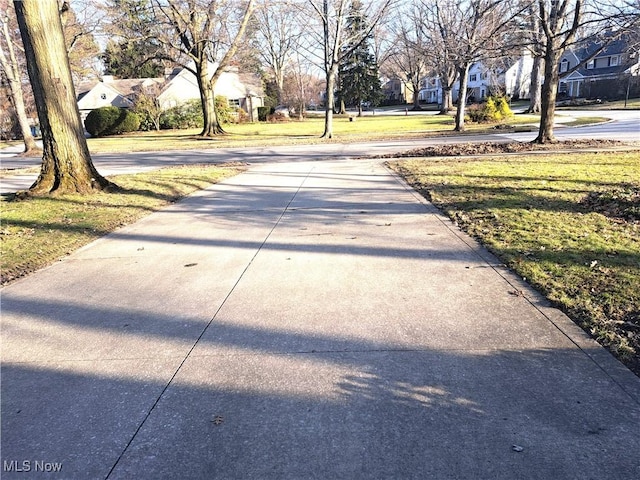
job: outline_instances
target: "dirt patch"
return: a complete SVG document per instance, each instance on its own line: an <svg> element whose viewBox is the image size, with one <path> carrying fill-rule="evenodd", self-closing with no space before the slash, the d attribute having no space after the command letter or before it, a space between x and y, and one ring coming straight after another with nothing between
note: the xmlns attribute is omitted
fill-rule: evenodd
<svg viewBox="0 0 640 480"><path fill-rule="evenodd" d="M398 153L382 155L377 158L433 157L438 156L464 156L534 152L546 152L562 150L583 149L640 148L640 144L633 144L610 140L570 140L545 144L539 144L527 142L494 142L472 143L437 145L405 151Z"/></svg>

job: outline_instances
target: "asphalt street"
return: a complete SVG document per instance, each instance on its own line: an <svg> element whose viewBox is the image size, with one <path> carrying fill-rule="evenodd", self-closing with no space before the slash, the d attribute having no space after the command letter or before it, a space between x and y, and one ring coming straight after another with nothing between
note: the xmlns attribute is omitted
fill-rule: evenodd
<svg viewBox="0 0 640 480"><path fill-rule="evenodd" d="M532 141L536 135L535 131L522 133L500 133L484 135L450 135L408 140L356 143L334 143L310 145L283 146L248 148L225 148L210 150L146 152L123 154L100 154L92 155L93 162L99 172L105 176L126 173L133 173L151 170L167 166L194 163L205 163L242 162L252 163L275 162L286 162L292 159L322 160L330 158L358 157L398 152L430 145L465 142L473 143L491 141ZM581 111L564 111L558 116L559 120L555 135L560 139L611 139L623 141L640 141L640 111ZM13 169L39 166L40 162L38 158L16 158L15 153L20 147L0 152L0 168ZM38 176L37 174L13 175L0 179L0 193L7 193L27 189ZM563 120L570 120L581 116L596 116L609 117L611 121L600 124L580 127L562 127Z"/></svg>

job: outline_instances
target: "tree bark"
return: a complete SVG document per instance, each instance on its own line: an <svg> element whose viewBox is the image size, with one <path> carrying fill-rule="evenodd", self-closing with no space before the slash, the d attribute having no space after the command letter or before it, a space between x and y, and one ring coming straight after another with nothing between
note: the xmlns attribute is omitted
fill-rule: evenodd
<svg viewBox="0 0 640 480"><path fill-rule="evenodd" d="M541 112L541 97L542 81L541 83L543 68L543 60L542 56L535 56L533 59L533 64L531 73L530 94L530 103L526 113L537 114Z"/></svg>
<svg viewBox="0 0 640 480"><path fill-rule="evenodd" d="M219 121L215 109L215 101L214 84L209 80L208 63L206 58L196 62L197 78L200 92L204 123L202 131L200 135L205 137L226 134Z"/></svg>
<svg viewBox="0 0 640 480"><path fill-rule="evenodd" d="M332 68L330 68L326 76L327 87L326 90L326 97L325 120L324 131L320 138L330 139L333 135L333 112L335 99L334 96L335 82L336 78L337 62Z"/></svg>
<svg viewBox="0 0 640 480"><path fill-rule="evenodd" d="M544 76L545 80L542 87L541 98L541 117L538 136L533 143L552 143L556 141L554 134L555 104L557 96L559 78L558 63L560 55L552 41L548 43L545 50L544 64Z"/></svg>
<svg viewBox="0 0 640 480"><path fill-rule="evenodd" d="M29 75L34 94L42 132L43 144L43 156L41 172L37 180L30 188L30 193L36 194L89 193L99 190L118 188L117 186L102 177L94 167L88 149L77 104L61 23L57 0L15 0L14 4L24 46Z"/></svg>
<svg viewBox="0 0 640 480"><path fill-rule="evenodd" d="M442 101L441 108L439 114L443 115L447 115L451 111L453 107L452 94L452 87L442 87Z"/></svg>
<svg viewBox="0 0 640 480"><path fill-rule="evenodd" d="M3 34L8 51L8 59L1 47L0 49L0 63L5 73L9 86L10 93L22 135L25 148L24 154L28 155L40 150L32 134L27 118L19 70L12 39L9 31L8 18L2 21L2 26Z"/></svg>
<svg viewBox="0 0 640 480"><path fill-rule="evenodd" d="M458 68L459 80L459 89L456 114L455 119L455 126L454 130L460 132L464 131L464 119L467 96L468 74L470 66L470 63L465 63Z"/></svg>

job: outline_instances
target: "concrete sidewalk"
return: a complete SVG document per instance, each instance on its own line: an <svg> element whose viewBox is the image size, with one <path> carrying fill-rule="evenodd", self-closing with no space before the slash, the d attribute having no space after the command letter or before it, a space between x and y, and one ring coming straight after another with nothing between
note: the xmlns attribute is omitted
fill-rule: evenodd
<svg viewBox="0 0 640 480"><path fill-rule="evenodd" d="M640 478L640 380L545 302L377 162L336 160L260 165L98 241L65 259L2 290L2 478L127 479L553 479L627 479Z"/></svg>

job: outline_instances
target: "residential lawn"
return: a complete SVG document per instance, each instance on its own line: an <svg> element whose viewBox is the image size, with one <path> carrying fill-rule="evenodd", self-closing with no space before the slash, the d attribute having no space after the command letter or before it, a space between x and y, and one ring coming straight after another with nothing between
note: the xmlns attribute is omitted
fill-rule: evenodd
<svg viewBox="0 0 640 480"><path fill-rule="evenodd" d="M98 193L87 196L75 195L36 197L21 200L13 196L0 196L1 225L0 229L1 281L4 284L50 264L76 249L122 226L133 222L197 190L240 172L240 167L219 165L215 166L200 166L174 167L132 175L122 175L109 177L124 190L114 193Z"/></svg>
<svg viewBox="0 0 640 480"><path fill-rule="evenodd" d="M315 115L302 121L293 119L288 122L231 124L225 126L228 135L211 138L198 137L199 129L174 131L140 132L119 136L88 139L88 145L92 153L170 150L201 149L221 147L232 147L292 144L306 144L324 142L320 137L324 129L324 117ZM338 115L334 116L334 142L362 141L398 138L410 136L419 136L452 131L454 125L453 116L426 115L369 115L349 120L349 116ZM514 126L525 124L537 124L540 117L533 115L515 115L502 124ZM468 131L488 130L496 124L478 124L466 123Z"/></svg>
<svg viewBox="0 0 640 480"><path fill-rule="evenodd" d="M477 238L509 266L539 290L640 375L640 151L620 153L582 153L555 155L525 155L502 157L395 160L389 165L467 232Z"/></svg>

